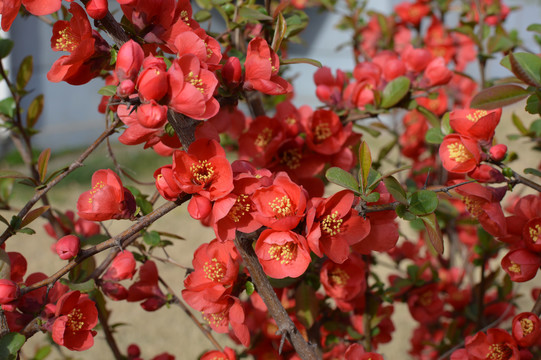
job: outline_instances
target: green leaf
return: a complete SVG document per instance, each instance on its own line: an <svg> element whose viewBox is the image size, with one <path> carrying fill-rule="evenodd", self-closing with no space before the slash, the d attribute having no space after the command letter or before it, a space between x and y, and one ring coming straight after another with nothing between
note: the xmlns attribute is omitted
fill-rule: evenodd
<svg viewBox="0 0 541 360"><path fill-rule="evenodd" d="M357 181L353 175L346 171L340 168L336 167L332 167L327 170L325 175L328 181L346 188L358 193L359 191L359 185Z"/></svg>
<svg viewBox="0 0 541 360"><path fill-rule="evenodd" d="M87 245L96 245L100 243L109 239L110 237L104 234L97 234L95 235L94 235L85 239L84 240L82 244Z"/></svg>
<svg viewBox="0 0 541 360"><path fill-rule="evenodd" d="M38 158L38 160L37 164L40 182L43 182L45 178L47 171L48 164L50 157L51 150L50 148L46 148L46 149L42 151Z"/></svg>
<svg viewBox="0 0 541 360"><path fill-rule="evenodd" d="M417 110L426 117L433 128L439 128L441 127L440 120L433 112L426 108L422 106L417 106Z"/></svg>
<svg viewBox="0 0 541 360"><path fill-rule="evenodd" d="M322 64L318 61L314 59L306 58L292 58L288 59L280 59L280 64L282 65L297 64L308 64L320 68L322 67Z"/></svg>
<svg viewBox="0 0 541 360"><path fill-rule="evenodd" d="M404 165L398 168L394 169L393 169L383 174L381 177L384 178L388 177L400 172L411 169L412 167L412 165Z"/></svg>
<svg viewBox="0 0 541 360"><path fill-rule="evenodd" d="M382 175L377 171L372 168L370 168L370 172L369 172L367 181L368 185L368 191L373 191L379 184L379 183L382 179Z"/></svg>
<svg viewBox="0 0 541 360"><path fill-rule="evenodd" d="M28 108L26 119L26 124L28 128L33 128L37 122L43 110L44 102L44 98L43 94L41 94L35 97L31 103Z"/></svg>
<svg viewBox="0 0 541 360"><path fill-rule="evenodd" d="M319 314L319 303L316 299L315 289L309 285L302 281L296 289L295 294L295 311L297 318L307 329L311 328Z"/></svg>
<svg viewBox="0 0 541 360"><path fill-rule="evenodd" d="M410 87L410 79L404 76L401 76L394 79L386 85L383 91L382 95L381 108L389 108L395 105L406 96L409 91Z"/></svg>
<svg viewBox="0 0 541 360"><path fill-rule="evenodd" d="M430 128L425 135L425 139L427 143L434 144L441 144L444 138L444 134L442 132L440 128Z"/></svg>
<svg viewBox="0 0 541 360"><path fill-rule="evenodd" d="M380 198L380 193L376 192L373 192L367 195L361 195L364 200L368 203L372 203L377 202Z"/></svg>
<svg viewBox="0 0 541 360"><path fill-rule="evenodd" d="M19 90L23 90L26 86L32 75L33 69L33 58L30 54L29 56L25 57L21 63L17 74L16 81L17 89Z"/></svg>
<svg viewBox="0 0 541 360"><path fill-rule="evenodd" d="M42 360L49 356L51 352L51 346L49 345L47 345L40 348L36 351L36 353L32 359L33 360Z"/></svg>
<svg viewBox="0 0 541 360"><path fill-rule="evenodd" d="M32 222L48 210L49 210L50 206L46 205L35 209L27 213L27 214L22 221L20 225L21 228L26 226Z"/></svg>
<svg viewBox="0 0 541 360"><path fill-rule="evenodd" d="M530 24L527 28L526 30L529 31L540 33L541 33L541 24Z"/></svg>
<svg viewBox="0 0 541 360"><path fill-rule="evenodd" d="M539 98L537 94L532 94L527 100L525 109L528 113L533 114L541 114L541 103Z"/></svg>
<svg viewBox="0 0 541 360"><path fill-rule="evenodd" d="M246 281L245 286L247 295L250 296L254 293L255 289L255 288L254 284L250 281Z"/></svg>
<svg viewBox="0 0 541 360"><path fill-rule="evenodd" d="M249 21L260 20L273 20L273 18L267 14L265 14L255 9L245 6L243 6L239 8L239 10L238 15L242 18Z"/></svg>
<svg viewBox="0 0 541 360"><path fill-rule="evenodd" d="M0 170L0 179L3 178L12 178L27 179L31 179L30 177L17 171L11 170Z"/></svg>
<svg viewBox="0 0 541 360"><path fill-rule="evenodd" d="M443 239L441 231L438 224L436 216L434 213L430 213L430 214L419 216L425 226L428 235L431 243L439 255L443 254L444 248Z"/></svg>
<svg viewBox="0 0 541 360"><path fill-rule="evenodd" d="M277 19L275 25L275 30L271 46L272 49L277 53L280 48L281 44L285 36L287 28L287 25L285 20L284 17L281 12L279 13L278 14Z"/></svg>
<svg viewBox="0 0 541 360"><path fill-rule="evenodd" d="M36 233L33 229L27 227L20 229L16 230L17 233L21 233L29 235L34 235Z"/></svg>
<svg viewBox="0 0 541 360"><path fill-rule="evenodd" d="M14 99L11 96L0 101L0 114L2 114L6 116L11 119L14 117L16 106Z"/></svg>
<svg viewBox="0 0 541 360"><path fill-rule="evenodd" d="M512 121L515 126L523 136L528 134L528 131L520 118L513 112L512 117Z"/></svg>
<svg viewBox="0 0 541 360"><path fill-rule="evenodd" d="M207 10L203 10L205 9L197 11L194 15L194 20L195 20L200 23L200 22L204 22L208 20L212 17L212 14Z"/></svg>
<svg viewBox="0 0 541 360"><path fill-rule="evenodd" d="M117 87L116 85L107 85L105 86L104 86L98 90L98 94L105 96L112 96L116 95Z"/></svg>
<svg viewBox="0 0 541 360"><path fill-rule="evenodd" d="M14 43L12 40L8 39L0 39L0 59L2 59L8 56L10 53L14 45Z"/></svg>
<svg viewBox="0 0 541 360"><path fill-rule="evenodd" d="M412 194L410 201L409 211L418 216L433 213L436 209L438 205L438 200L437 195L435 192L427 190L420 190Z"/></svg>
<svg viewBox="0 0 541 360"><path fill-rule="evenodd" d="M96 287L94 279L90 279L90 280L80 283L68 283L69 288L74 291L78 290L83 293L88 293L96 289Z"/></svg>
<svg viewBox="0 0 541 360"><path fill-rule="evenodd" d="M359 181L361 185L361 189L365 194L368 184L368 176L372 165L372 161L371 152L369 147L367 143L363 140L359 148L359 163L360 167L359 172Z"/></svg>
<svg viewBox="0 0 541 360"><path fill-rule="evenodd" d="M443 116L441 120L441 124L442 132L444 135L448 135L449 134L453 131L450 125L450 113L448 112L446 112Z"/></svg>
<svg viewBox="0 0 541 360"><path fill-rule="evenodd" d="M529 91L517 85L507 84L502 85L498 85L482 90L474 96L471 102L470 107L474 108L491 110L509 105L517 102L527 97L530 93Z"/></svg>
<svg viewBox="0 0 541 360"><path fill-rule="evenodd" d="M395 207L395 211L399 217L407 221L412 221L417 219L417 217L407 210L407 206L403 204L398 204L396 208Z"/></svg>
<svg viewBox="0 0 541 360"><path fill-rule="evenodd" d="M501 60L501 65L509 69L518 78L527 84L536 87L541 87L541 80L540 76L541 68L541 58L535 54L527 53L511 53Z"/></svg>
<svg viewBox="0 0 541 360"><path fill-rule="evenodd" d="M152 246L156 246L160 244L161 238L159 233L155 231L147 231L143 236L143 240L147 245Z"/></svg>
<svg viewBox="0 0 541 360"><path fill-rule="evenodd" d="M68 278L71 283L78 283L82 281L92 274L96 267L95 259L93 257L89 257L78 264L69 272Z"/></svg>
<svg viewBox="0 0 541 360"><path fill-rule="evenodd" d="M401 184L399 183L397 179L392 176L387 177L383 178L383 181L387 190L395 199L397 201L401 203L406 205L408 204L407 195Z"/></svg>
<svg viewBox="0 0 541 360"><path fill-rule="evenodd" d="M531 168L526 168L525 170L524 168L524 173L527 174L535 175L536 176L541 177L541 171L537 170L539 169Z"/></svg>
<svg viewBox="0 0 541 360"><path fill-rule="evenodd" d="M24 344L27 338L23 335L15 332L10 332L2 337L0 340L0 359L13 360L17 359L18 352Z"/></svg>

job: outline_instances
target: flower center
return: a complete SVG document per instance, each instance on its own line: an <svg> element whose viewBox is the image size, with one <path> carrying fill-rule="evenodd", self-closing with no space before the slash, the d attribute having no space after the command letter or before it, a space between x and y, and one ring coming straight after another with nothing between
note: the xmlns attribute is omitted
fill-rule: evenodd
<svg viewBox="0 0 541 360"><path fill-rule="evenodd" d="M182 10L180 14L180 18L186 25L190 26L190 20L188 16L188 12L186 10Z"/></svg>
<svg viewBox="0 0 541 360"><path fill-rule="evenodd" d="M75 308L67 315L68 319L67 325L66 326L74 332L80 331L83 327L85 323L84 320L84 314L77 308Z"/></svg>
<svg viewBox="0 0 541 360"><path fill-rule="evenodd" d="M200 161L197 164L195 163L191 165L190 170L192 174L192 181L196 184L204 185L213 177L214 173L214 168L211 163L206 160Z"/></svg>
<svg viewBox="0 0 541 360"><path fill-rule="evenodd" d="M189 83L195 87L203 94L205 93L205 88L204 90L203 82L199 77L199 76L194 74L191 70L185 78L185 81Z"/></svg>
<svg viewBox="0 0 541 360"><path fill-rule="evenodd" d="M297 121L296 119L292 117L288 117L285 121L286 124L290 126L294 125L294 123L295 125Z"/></svg>
<svg viewBox="0 0 541 360"><path fill-rule="evenodd" d="M207 314L208 313L203 313L203 319L205 320L212 326L218 327L223 325L227 325L227 323L226 310L220 312Z"/></svg>
<svg viewBox="0 0 541 360"><path fill-rule="evenodd" d="M520 274L521 272L521 268L518 264L511 260L510 261L511 265L508 268L508 270L514 273Z"/></svg>
<svg viewBox="0 0 541 360"><path fill-rule="evenodd" d="M419 299L419 303L424 307L426 307L432 304L433 292L431 291L427 291L422 294Z"/></svg>
<svg viewBox="0 0 541 360"><path fill-rule="evenodd" d="M235 222L239 222L242 217L243 216L248 212L250 211L250 207L251 207L250 203L248 203L248 195L244 194L240 194L237 198L235 203L228 213L228 216Z"/></svg>
<svg viewBox="0 0 541 360"><path fill-rule="evenodd" d="M302 155L299 150L300 149L294 148L293 149L289 149L282 152L280 163L288 167L288 168L293 170L298 168L300 165L302 157Z"/></svg>
<svg viewBox="0 0 541 360"><path fill-rule="evenodd" d="M458 142L446 145L449 152L449 157L453 160L458 163L463 163L471 159L472 155L468 152L463 144Z"/></svg>
<svg viewBox="0 0 541 360"><path fill-rule="evenodd" d="M510 358L513 354L512 350L505 344L493 344L489 346L489 354L487 354L486 359L495 360L505 360Z"/></svg>
<svg viewBox="0 0 541 360"><path fill-rule="evenodd" d="M66 27L58 32L59 36L56 40L55 49L59 51L65 51L70 52L74 51L77 46L78 46L79 42L75 36L72 32L70 28Z"/></svg>
<svg viewBox="0 0 541 360"><path fill-rule="evenodd" d="M532 242L535 243L540 239L541 229L541 225L539 224L537 224L533 227L529 227L529 236Z"/></svg>
<svg viewBox="0 0 541 360"><path fill-rule="evenodd" d="M477 110L465 116L470 121L475 123L476 122L480 119L488 114L489 113L485 110Z"/></svg>
<svg viewBox="0 0 541 360"><path fill-rule="evenodd" d="M272 130L269 128L264 128L258 135L253 143L257 146L262 148L268 145L272 138Z"/></svg>
<svg viewBox="0 0 541 360"><path fill-rule="evenodd" d="M472 216L477 218L482 212L482 206L484 203L484 201L476 197L472 196L465 196L463 200L468 211Z"/></svg>
<svg viewBox="0 0 541 360"><path fill-rule="evenodd" d="M271 258L278 261L282 264L288 264L295 258L296 254L297 248L294 242L288 242L287 244L281 245L274 244L269 248L268 252Z"/></svg>
<svg viewBox="0 0 541 360"><path fill-rule="evenodd" d="M332 134L332 132L328 123L324 122L317 125L314 130L314 134L317 140L319 141L323 141L330 137Z"/></svg>
<svg viewBox="0 0 541 360"><path fill-rule="evenodd" d="M208 279L214 282L221 282L221 281L225 275L226 271L226 267L214 257L210 262L205 262L203 269L206 275L207 279Z"/></svg>
<svg viewBox="0 0 541 360"><path fill-rule="evenodd" d="M525 318L520 320L520 324L524 335L527 335L533 332L534 328L534 324L533 323L530 319Z"/></svg>
<svg viewBox="0 0 541 360"><path fill-rule="evenodd" d="M284 196L280 198L280 197L275 198L272 202L269 202L269 205L276 215L275 216L277 219L292 215L293 215L293 209L292 204L290 198L286 195L284 195Z"/></svg>
<svg viewBox="0 0 541 360"><path fill-rule="evenodd" d="M90 196L88 200L89 203L91 204L93 201L93 196L100 190L107 185L102 181L98 181L93 187L91 191L90 189Z"/></svg>
<svg viewBox="0 0 541 360"><path fill-rule="evenodd" d="M330 276L330 281L334 286L343 287L346 285L350 277L343 269L340 268L336 268L331 271Z"/></svg>
<svg viewBox="0 0 541 360"><path fill-rule="evenodd" d="M341 230L341 226L343 222L343 219L338 218L338 211L336 211L331 214L327 215L323 220L320 225L321 229L325 232L331 236L337 235Z"/></svg>

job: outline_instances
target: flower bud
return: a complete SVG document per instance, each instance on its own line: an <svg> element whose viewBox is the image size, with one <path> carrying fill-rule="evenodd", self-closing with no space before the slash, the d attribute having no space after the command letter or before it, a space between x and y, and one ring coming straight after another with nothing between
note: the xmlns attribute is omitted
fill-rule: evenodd
<svg viewBox="0 0 541 360"><path fill-rule="evenodd" d="M135 272L136 268L136 264L135 259L133 255L130 251L125 250L117 255L112 262L109 268L103 277L104 280L110 280L117 281L127 279L131 279Z"/></svg>
<svg viewBox="0 0 541 360"><path fill-rule="evenodd" d="M512 324L512 334L514 338L520 346L525 347L529 347L537 343L541 335L541 322L539 318L536 314L529 312L523 312L514 317Z"/></svg>
<svg viewBox="0 0 541 360"><path fill-rule="evenodd" d="M405 74L406 72L406 68L403 62L399 59L390 59L390 60L386 62L385 67L383 67L383 72L384 78L388 81L390 81L396 78Z"/></svg>
<svg viewBox="0 0 541 360"><path fill-rule="evenodd" d="M158 101L165 96L168 90L168 76L167 72L155 66L144 69L137 79L137 89L141 97L146 100L154 100Z"/></svg>
<svg viewBox="0 0 541 360"><path fill-rule="evenodd" d="M66 235L57 241L56 246L56 251L59 256L62 260L67 260L77 255L80 249L80 240L77 236L73 235Z"/></svg>
<svg viewBox="0 0 541 360"><path fill-rule="evenodd" d="M154 129L163 127L167 121L167 106L158 104L153 100L149 103L143 104L137 108L137 120L142 126L146 128L150 128Z"/></svg>
<svg viewBox="0 0 541 360"><path fill-rule="evenodd" d="M410 48L405 49L403 53L404 60L408 69L416 72L420 72L424 70L432 59L431 53L426 49L416 49L412 47L408 47Z"/></svg>
<svg viewBox="0 0 541 360"><path fill-rule="evenodd" d="M139 357L141 353L140 349L136 344L132 344L128 346L127 352L129 359Z"/></svg>
<svg viewBox="0 0 541 360"><path fill-rule="evenodd" d="M188 211L192 218L199 220L207 217L210 213L212 209L212 205L209 199L202 196L194 195L190 200L188 207Z"/></svg>
<svg viewBox="0 0 541 360"><path fill-rule="evenodd" d="M0 279L0 304L7 304L15 300L19 297L19 287L14 281L6 279Z"/></svg>
<svg viewBox="0 0 541 360"><path fill-rule="evenodd" d="M445 64L445 60L441 57L437 57L430 62L426 68L423 76L428 82L429 87L447 84L452 78L453 72L447 68Z"/></svg>
<svg viewBox="0 0 541 360"><path fill-rule="evenodd" d="M497 161L501 161L505 158L507 151L507 146L503 144L499 144L492 146L489 151L491 158Z"/></svg>
<svg viewBox="0 0 541 360"><path fill-rule="evenodd" d="M101 19L106 16L106 15L108 11L108 0L90 0L86 5L86 10L89 16L94 19L98 20Z"/></svg>
<svg viewBox="0 0 541 360"><path fill-rule="evenodd" d="M122 98L126 98L133 94L135 91L135 85L133 81L129 79L120 82L120 84L118 85L116 94L120 97Z"/></svg>
<svg viewBox="0 0 541 360"><path fill-rule="evenodd" d="M104 294L114 301L121 301L127 299L128 295L128 290L123 286L119 283L105 281L101 284L101 288Z"/></svg>
<svg viewBox="0 0 541 360"><path fill-rule="evenodd" d="M159 192L163 198L169 201L175 201L182 192L177 181L175 179L172 169L172 165L166 165L159 168L155 171L154 176L156 183L156 187Z"/></svg>
<svg viewBox="0 0 541 360"><path fill-rule="evenodd" d="M242 69L240 64L240 60L236 57L230 57L226 62L222 70L222 77L225 83L228 87L233 88L237 87L241 81L242 73Z"/></svg>
<svg viewBox="0 0 541 360"><path fill-rule="evenodd" d="M132 40L128 40L120 49L117 55L117 59L115 69L118 78L121 82L124 80L128 79L135 80L143 63L144 57L144 53L142 48L139 44Z"/></svg>

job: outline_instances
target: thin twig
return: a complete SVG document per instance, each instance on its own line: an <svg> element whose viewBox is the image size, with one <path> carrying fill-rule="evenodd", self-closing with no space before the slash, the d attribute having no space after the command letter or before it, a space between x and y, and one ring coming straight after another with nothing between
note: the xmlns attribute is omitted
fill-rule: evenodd
<svg viewBox="0 0 541 360"><path fill-rule="evenodd" d="M125 358L121 353L119 349L110 327L108 323L108 318L106 314L104 314L100 306L97 306L98 316L99 321L104 332L106 340L116 360L124 360Z"/></svg>

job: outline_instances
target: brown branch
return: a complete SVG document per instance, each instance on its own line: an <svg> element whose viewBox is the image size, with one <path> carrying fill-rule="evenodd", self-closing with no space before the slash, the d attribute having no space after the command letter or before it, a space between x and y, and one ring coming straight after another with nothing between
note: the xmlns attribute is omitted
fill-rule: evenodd
<svg viewBox="0 0 541 360"><path fill-rule="evenodd" d="M107 342L116 360L124 360L125 358L121 353L111 330L108 323L108 316L101 310L100 306L96 306L98 313L98 318L102 328Z"/></svg>
<svg viewBox="0 0 541 360"><path fill-rule="evenodd" d="M501 168L502 170L506 169L506 168L511 170L514 179L515 179L514 183L512 183L512 185L516 185L516 183L520 183L533 189L541 193L541 185L525 177L524 177L516 172L511 168L500 162L490 159L488 161L489 163L494 164Z"/></svg>
<svg viewBox="0 0 541 360"><path fill-rule="evenodd" d="M100 135L96 141L85 150L76 161L71 164L67 169L58 175L43 188L37 191L34 195L19 212L17 216L22 219L42 197L68 175L76 169L82 166L87 157L95 150L102 141L112 134L113 134L118 123L117 119L113 124ZM14 234L14 230L9 227L0 235L0 245L4 243L8 238Z"/></svg>
<svg viewBox="0 0 541 360"><path fill-rule="evenodd" d="M537 315L538 317L541 316L541 291L531 311L531 312Z"/></svg>
<svg viewBox="0 0 541 360"><path fill-rule="evenodd" d="M159 276L159 281L167 288L168 293L172 295L172 302L180 307L188 316L193 323L198 327L217 350L223 352L224 350L223 348L213 336L211 332L207 328L201 324L190 310L178 296L177 297L172 288Z"/></svg>
<svg viewBox="0 0 541 360"><path fill-rule="evenodd" d="M247 234L237 232L234 242L248 269L259 294L267 307L270 314L275 320L281 335L287 337L290 343L292 344L300 358L304 360L314 360L322 358L317 353L316 346L308 343L303 337L283 307L269 281L260 264L252 246L253 242L257 236L257 233Z"/></svg>
<svg viewBox="0 0 541 360"><path fill-rule="evenodd" d="M189 199L191 195L186 195L175 202L168 202L147 215L142 217L133 225L119 234L99 244L87 249L82 250L78 256L70 261L67 265L48 278L21 289L21 296L32 291L55 282L83 261L88 258L107 249L119 246L123 248L127 246L137 238L137 233ZM120 251L120 248L115 251Z"/></svg>
<svg viewBox="0 0 541 360"><path fill-rule="evenodd" d="M171 109L169 109L167 113L168 122L169 122L175 131L175 132L179 138L184 149L186 151L191 143L195 140L195 129L199 121L193 119L186 116L182 114L178 113Z"/></svg>

